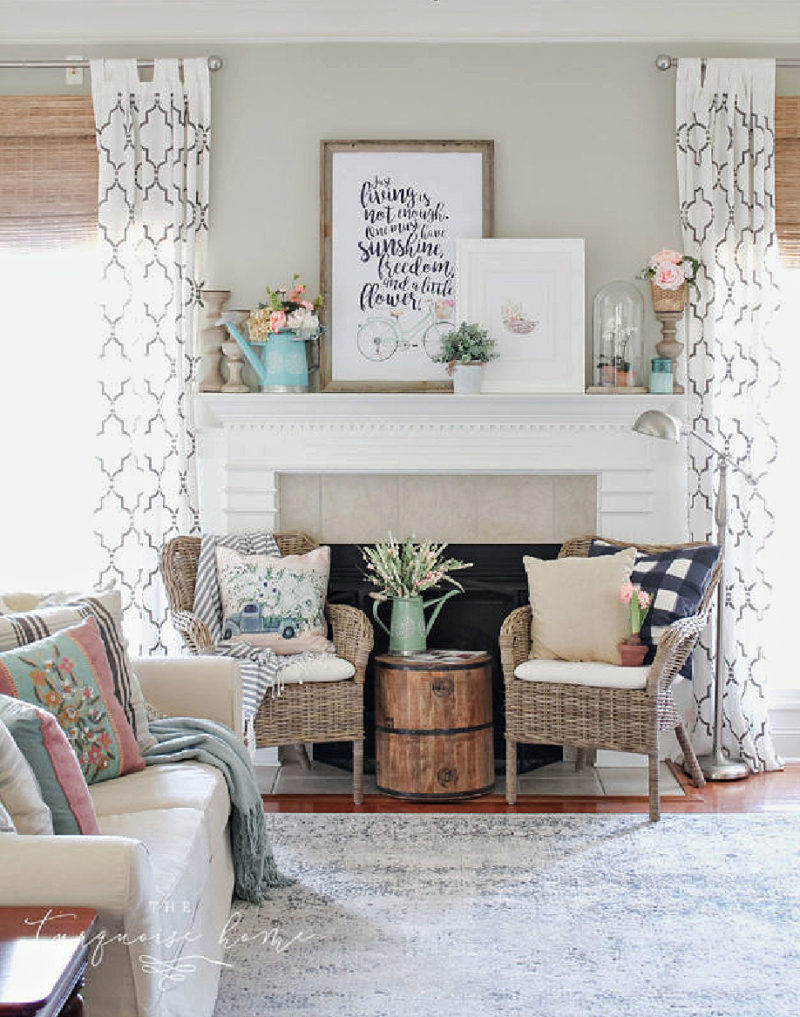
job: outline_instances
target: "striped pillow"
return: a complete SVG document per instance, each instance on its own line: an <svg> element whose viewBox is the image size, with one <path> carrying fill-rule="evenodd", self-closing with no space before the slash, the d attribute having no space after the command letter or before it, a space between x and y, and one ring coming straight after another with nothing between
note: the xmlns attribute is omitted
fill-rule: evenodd
<svg viewBox="0 0 800 1017"><path fill-rule="evenodd" d="M14 817L18 833L99 834L94 807L85 781L76 757L63 731L50 713L31 704L0 694L0 718L22 755L33 776L52 819L49 829L30 829L21 824L18 817Z"/></svg>
<svg viewBox="0 0 800 1017"><path fill-rule="evenodd" d="M115 695L136 738L142 752L155 745L156 741L149 731L142 691L127 654L127 642L122 634L122 604L120 591L107 591L66 604L22 613L13 613L0 616L0 652L20 647L74 625L91 615L96 619L109 663Z"/></svg>
<svg viewBox="0 0 800 1017"><path fill-rule="evenodd" d="M112 779L144 768L145 764L129 724L114 694L110 670L96 619L90 616L77 625L32 643L0 654L0 692L44 708L53 714L67 736L80 764L84 777L89 784Z"/></svg>
<svg viewBox="0 0 800 1017"><path fill-rule="evenodd" d="M30 835L53 834L53 824L50 810L43 799L35 775L5 724L0 719L0 801L10 814L17 832L21 834ZM2 702L7 698L0 696L0 716L2 716Z"/></svg>

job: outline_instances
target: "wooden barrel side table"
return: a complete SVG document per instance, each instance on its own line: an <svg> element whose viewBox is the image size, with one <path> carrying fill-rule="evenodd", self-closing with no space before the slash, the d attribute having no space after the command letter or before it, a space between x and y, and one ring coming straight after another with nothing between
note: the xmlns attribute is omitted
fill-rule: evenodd
<svg viewBox="0 0 800 1017"><path fill-rule="evenodd" d="M396 797L423 800L460 800L487 794L494 789L494 774L491 657L483 652L430 650L413 656L380 655L375 662L376 777L379 792Z"/></svg>

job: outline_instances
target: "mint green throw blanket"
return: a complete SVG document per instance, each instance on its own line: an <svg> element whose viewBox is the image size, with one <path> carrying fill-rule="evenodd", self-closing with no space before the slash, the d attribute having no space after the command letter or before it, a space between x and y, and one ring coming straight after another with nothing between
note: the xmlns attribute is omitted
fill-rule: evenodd
<svg viewBox="0 0 800 1017"><path fill-rule="evenodd" d="M267 898L269 889L289 883L277 871L268 838L261 799L252 762L245 746L228 728L208 720L180 717L151 721L149 727L158 744L143 753L146 764L176 763L190 758L218 768L226 779L231 802L230 828L235 877L234 895L243 900L260 903Z"/></svg>

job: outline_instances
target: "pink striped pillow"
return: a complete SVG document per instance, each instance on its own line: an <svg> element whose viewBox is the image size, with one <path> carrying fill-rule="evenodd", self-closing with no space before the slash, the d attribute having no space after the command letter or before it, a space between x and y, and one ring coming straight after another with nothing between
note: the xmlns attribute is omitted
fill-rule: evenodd
<svg viewBox="0 0 800 1017"><path fill-rule="evenodd" d="M36 778L43 799L49 808L52 816L53 832L57 834L98 834L99 830L92 800L78 761L66 736L53 715L45 710L23 701L0 694L0 718L7 728Z"/></svg>

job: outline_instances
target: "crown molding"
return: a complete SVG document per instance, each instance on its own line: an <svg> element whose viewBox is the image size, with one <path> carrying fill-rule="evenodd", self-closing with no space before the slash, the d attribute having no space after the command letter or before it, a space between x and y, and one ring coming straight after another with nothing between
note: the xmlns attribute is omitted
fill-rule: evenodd
<svg viewBox="0 0 800 1017"><path fill-rule="evenodd" d="M800 18L797 0L674 0L662 5L629 0L517 0L355 0L147 0L0 0L3 45L64 44L168 43L201 44L287 42L550 42L765 43L800 43Z"/></svg>

